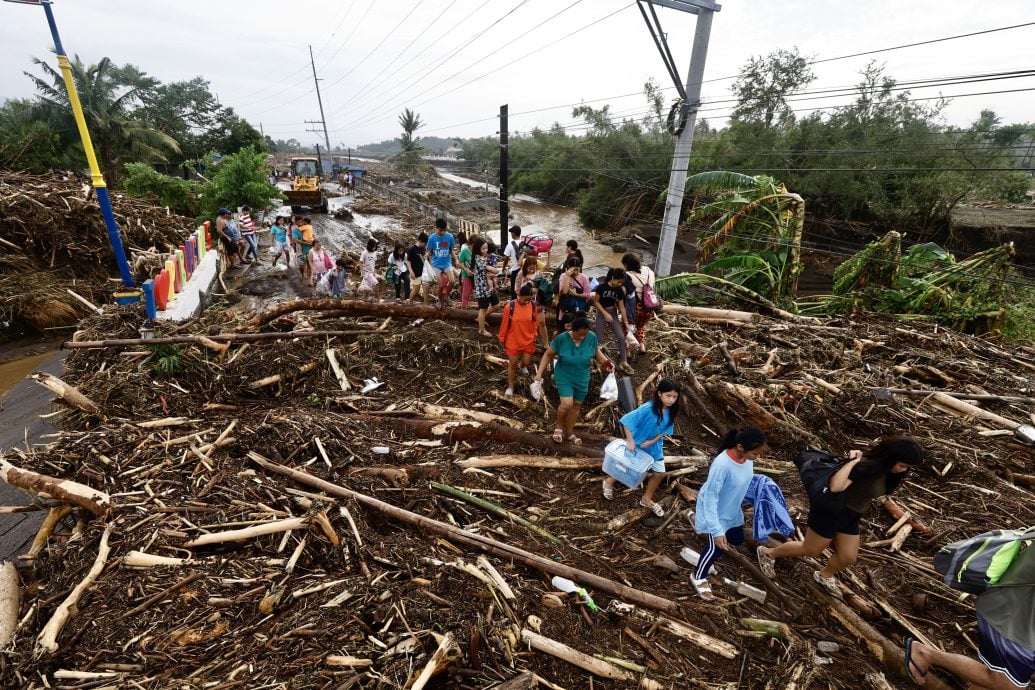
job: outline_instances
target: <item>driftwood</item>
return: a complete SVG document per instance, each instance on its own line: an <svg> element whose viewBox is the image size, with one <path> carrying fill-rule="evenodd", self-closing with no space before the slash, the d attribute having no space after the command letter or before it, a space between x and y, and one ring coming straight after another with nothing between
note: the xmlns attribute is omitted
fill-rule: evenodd
<svg viewBox="0 0 1035 690"><path fill-rule="evenodd" d="M662 314L677 314L686 315L699 320L710 321L752 323L759 322L762 318L761 314L731 310L690 306L670 303L666 302L663 308Z"/></svg>
<svg viewBox="0 0 1035 690"><path fill-rule="evenodd" d="M638 680L635 674L610 663L593 657L555 640L545 637L526 628L521 630L521 639L527 643L531 648L563 660L599 677L628 682L638 682L640 687L649 690L662 690L663 686L657 682L644 677Z"/></svg>
<svg viewBox="0 0 1035 690"><path fill-rule="evenodd" d="M235 541L242 541L261 536L299 529L307 529L310 524L309 518L290 518L270 522L240 529L204 534L184 544L184 548L191 548L213 544Z"/></svg>
<svg viewBox="0 0 1035 690"><path fill-rule="evenodd" d="M937 407L955 414L980 419L1010 431L1016 430L1021 424L958 399L940 392L934 392L927 399Z"/></svg>
<svg viewBox="0 0 1035 690"><path fill-rule="evenodd" d="M65 402L91 415L100 417L103 421L104 417L100 412L99 406L92 400L83 394L75 387L48 373L37 372L29 375L29 377L52 392Z"/></svg>
<svg viewBox="0 0 1035 690"><path fill-rule="evenodd" d="M29 560L35 559L43 549L48 541L54 530L62 519L71 513L72 508L67 506L58 506L50 509L39 529L28 552L19 558Z"/></svg>
<svg viewBox="0 0 1035 690"><path fill-rule="evenodd" d="M328 349L325 353L336 379L338 380L340 387L343 392L351 391L352 385L340 365L337 358L337 352L333 349Z"/></svg>
<svg viewBox="0 0 1035 690"><path fill-rule="evenodd" d="M458 651L451 632L439 637L439 644L420 674L409 687L409 690L423 690L433 676L444 671Z"/></svg>
<svg viewBox="0 0 1035 690"><path fill-rule="evenodd" d="M252 450L247 456L265 469L288 477L334 496L354 499L359 504L387 515L407 524L411 524L454 541L528 566L550 575L558 575L571 579L589 587L652 609L670 613L678 613L679 609L675 602L560 563L476 533L449 525L397 507L372 497L323 480L303 472L272 462Z"/></svg>
<svg viewBox="0 0 1035 690"><path fill-rule="evenodd" d="M70 618L79 600L100 574L106 564L110 549L108 541L113 527L108 523L102 533L96 559L90 569L85 576L53 613L50 619L41 631L37 638L37 650L48 653L53 653L58 650L57 638L64 626Z"/></svg>
<svg viewBox="0 0 1035 690"><path fill-rule="evenodd" d="M869 386L872 391L885 391L893 394L914 397L927 397L935 394L939 394L960 399L992 402L1035 403L1035 397L1015 396L984 394L974 394L963 392L894 388L886 388L875 386Z"/></svg>
<svg viewBox="0 0 1035 690"><path fill-rule="evenodd" d="M411 404L410 408L428 418L456 420L463 421L473 421L483 423L495 423L521 430L525 428L524 424L514 419L494 414L461 408L442 406L416 401Z"/></svg>
<svg viewBox="0 0 1035 690"><path fill-rule="evenodd" d="M603 445L598 448L590 445L593 439L585 439L588 445L582 446L567 443L557 444L548 437L535 434L493 423L469 422L416 419L388 418L378 415L356 414L352 418L394 430L399 434L421 438L441 438L451 443L470 441L494 440L503 443L514 443L552 453L559 452L574 456L603 458Z"/></svg>
<svg viewBox="0 0 1035 690"><path fill-rule="evenodd" d="M14 563L6 560L0 568L0 648L6 647L13 638L18 625L18 617L21 605L21 591L19 577Z"/></svg>
<svg viewBox="0 0 1035 690"><path fill-rule="evenodd" d="M111 500L108 494L69 480L59 479L16 467L0 457L0 479L11 485L36 493L45 493L56 500L88 510L98 515L106 515L111 508Z"/></svg>
<svg viewBox="0 0 1035 690"><path fill-rule="evenodd" d="M477 321L477 311L454 308L439 308L427 305L380 303L326 298L327 299L302 299L282 303L257 314L238 330L242 332L254 332L266 324L281 316L298 311L327 311L349 316L384 316L400 318L434 320L438 319L473 323ZM489 316L489 320L500 321L503 315L497 313Z"/></svg>
<svg viewBox="0 0 1035 690"><path fill-rule="evenodd" d="M462 460L455 461L456 465L466 468L483 468L520 467L540 469L552 469L583 470L600 469L602 463L599 458L565 458L547 457L535 455L491 455L489 456L475 456ZM691 455L687 456L665 456L666 470L682 468L691 468L695 469L707 464L709 459L703 455Z"/></svg>
<svg viewBox="0 0 1035 690"><path fill-rule="evenodd" d="M214 343L257 342L300 338L323 337L329 338L359 335L368 335L374 331L367 329L365 330L298 331L261 333L236 333L211 335L175 336L142 339L112 339L92 341L67 341L62 344L62 349L111 349L125 347L150 346L165 344L201 344L210 347L205 341ZM218 346L218 349L223 350L225 346Z"/></svg>
<svg viewBox="0 0 1035 690"><path fill-rule="evenodd" d="M495 515L502 517L531 531L544 537L554 543L562 543L560 539L548 531L497 504L482 498L477 497L451 486L431 481L431 487L454 498L479 507Z"/></svg>
<svg viewBox="0 0 1035 690"><path fill-rule="evenodd" d="M881 502L887 512L893 517L900 521L904 518L909 525L916 531L930 537L933 533L929 527L921 521L911 515L907 517L905 512L894 500L886 496L881 499ZM890 535L893 530L889 530Z"/></svg>
<svg viewBox="0 0 1035 690"><path fill-rule="evenodd" d="M650 613L624 602L614 600L609 604L608 609L621 615L637 618L648 622L667 632L692 643L708 651L730 659L736 658L739 653L738 649L730 644L712 637L685 622L674 620L663 616Z"/></svg>

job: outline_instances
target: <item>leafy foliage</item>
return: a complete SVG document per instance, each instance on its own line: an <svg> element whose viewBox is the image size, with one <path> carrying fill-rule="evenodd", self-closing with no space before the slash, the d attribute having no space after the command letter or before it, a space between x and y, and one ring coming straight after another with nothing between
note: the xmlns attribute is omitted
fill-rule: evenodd
<svg viewBox="0 0 1035 690"><path fill-rule="evenodd" d="M156 377L163 379L168 379L173 377L180 370L182 361L180 346L173 344L162 344L151 347L151 354L148 360L152 365L152 369Z"/></svg>
<svg viewBox="0 0 1035 690"><path fill-rule="evenodd" d="M220 207L233 208L249 204L254 210L269 207L271 199L282 199L283 195L278 188L269 183L267 174L266 154L251 147L246 147L237 153L223 156L219 162L210 164L209 180L201 190L201 211L208 217L213 217Z"/></svg>
<svg viewBox="0 0 1035 690"><path fill-rule="evenodd" d="M201 213L199 198L201 183L194 181L185 180L179 177L162 174L146 163L128 163L125 167L124 189L127 193L136 196L157 198L159 202L180 214L194 217Z"/></svg>
<svg viewBox="0 0 1035 690"><path fill-rule="evenodd" d="M0 106L0 168L40 173L44 172L60 161L61 141L57 133L44 122L36 121L33 111L33 104L27 100L10 99Z"/></svg>

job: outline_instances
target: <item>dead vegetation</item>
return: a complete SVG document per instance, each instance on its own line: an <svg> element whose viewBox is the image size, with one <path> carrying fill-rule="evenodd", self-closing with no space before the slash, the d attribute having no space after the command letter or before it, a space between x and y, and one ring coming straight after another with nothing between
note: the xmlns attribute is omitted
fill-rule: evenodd
<svg viewBox="0 0 1035 690"><path fill-rule="evenodd" d="M0 175L0 320L37 330L73 325L91 310L69 293L70 289L95 304L105 303L120 284L110 278L117 273L106 229L98 206L88 186L76 181L63 181L55 176L5 172ZM132 197L112 194L113 211L121 232L124 249L139 280L150 277L149 268L154 268L157 251L163 252L187 235L192 226L192 220L168 213L166 209Z"/></svg>
<svg viewBox="0 0 1035 690"><path fill-rule="evenodd" d="M286 311L273 320L212 310L200 320L158 335L187 336L263 330L288 337L251 342L228 340L162 345L162 357L174 357L171 376L158 378L152 348L132 343L72 350L64 380L89 402L66 408L61 435L38 453L12 452L5 459L16 467L82 485L111 499L108 513L40 502L55 515L33 559L21 561L21 601L12 645L0 661L0 682L9 687L101 687L470 688L906 687L898 648L905 633L967 654L976 642L971 599L963 602L934 575L929 557L938 545L987 529L1033 523L1033 449L1017 444L1003 422L1027 422L1035 403L1035 356L930 326L879 318L805 323L701 313L712 321L670 313L652 322L647 354L635 360L637 384L662 374L682 382L688 409L671 444L665 520L636 509L634 492L603 501L596 463L620 413L594 399L601 379L594 373L581 448L555 446L544 438L553 423L550 404L499 396L505 377L495 344L479 339L461 316L386 319L379 305L364 305L343 316L314 301L317 311ZM766 590L764 603L718 584L715 605L694 598L679 548L702 546L682 515L703 479L717 432L746 422L766 429L774 451L758 468L778 480L799 522L806 502L790 459L806 444L818 442L841 453L889 433L912 433L923 441L931 459L887 505L866 515L861 559L843 580L845 603L830 600L810 586L809 563L779 563L777 581L767 582L744 554L719 561L720 574ZM136 310L116 309L86 320L76 340L135 338L140 323ZM585 587L600 611L554 589L550 578L561 573ZM337 336L291 338L293 328L344 332ZM988 417L946 402L970 398Z"/></svg>

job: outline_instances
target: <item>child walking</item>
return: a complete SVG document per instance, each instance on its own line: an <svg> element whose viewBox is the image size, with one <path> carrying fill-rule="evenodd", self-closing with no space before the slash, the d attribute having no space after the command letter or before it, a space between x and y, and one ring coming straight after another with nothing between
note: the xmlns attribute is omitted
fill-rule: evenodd
<svg viewBox="0 0 1035 690"><path fill-rule="evenodd" d="M376 299L380 300L380 278L376 272L376 265L378 241L374 238L369 238L365 249L360 255L359 259L362 275L359 287L360 291L372 295L372 299Z"/></svg>
<svg viewBox="0 0 1035 690"><path fill-rule="evenodd" d="M766 449L767 439L762 431L754 427L745 427L726 434L710 467L707 479L699 492L696 504L696 517L695 530L700 534L707 535L708 543L690 583L703 600L714 600L707 577L710 568L720 556L732 546L744 544L744 515L742 505L753 474L753 460L759 458Z"/></svg>
<svg viewBox="0 0 1035 690"><path fill-rule="evenodd" d="M678 385L670 379L664 378L659 383L652 400L629 412L620 419L626 439L626 448L633 453L638 447L648 454L654 459L640 505L648 508L658 517L664 517L664 511L661 505L653 500L654 494L664 477L665 470L663 448L664 437L673 433L675 420L680 410L680 397ZM613 500L616 481L612 476L603 481L603 494L605 499Z"/></svg>
<svg viewBox="0 0 1035 690"><path fill-rule="evenodd" d="M276 267L278 260L282 254L285 259L285 265L289 268L291 253L288 241L288 230L283 216L277 216L271 229L272 239L272 248L273 258L270 266Z"/></svg>
<svg viewBox="0 0 1035 690"><path fill-rule="evenodd" d="M389 266L394 270L394 285L396 301L400 303L410 295L410 274L409 270L406 250L406 246L400 242L396 242L392 252L389 257Z"/></svg>
<svg viewBox="0 0 1035 690"><path fill-rule="evenodd" d="M486 317L499 307L499 300L495 285L495 276L500 272L497 267L489 264L489 244L481 237L475 237L472 247L472 251L474 258L474 293L479 310L477 318L480 336L491 337L491 333L487 331L485 325Z"/></svg>

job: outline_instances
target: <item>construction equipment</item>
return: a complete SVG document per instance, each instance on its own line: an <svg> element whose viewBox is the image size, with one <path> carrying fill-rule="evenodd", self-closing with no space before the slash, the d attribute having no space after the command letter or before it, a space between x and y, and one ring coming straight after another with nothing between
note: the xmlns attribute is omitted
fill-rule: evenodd
<svg viewBox="0 0 1035 690"><path fill-rule="evenodd" d="M315 157L299 157L291 159L291 189L283 191L293 212L299 212L304 205L312 210L326 214L328 206L327 196L322 188L322 172L319 159Z"/></svg>

